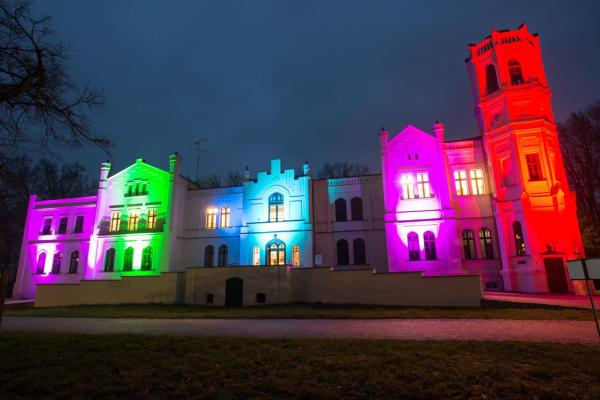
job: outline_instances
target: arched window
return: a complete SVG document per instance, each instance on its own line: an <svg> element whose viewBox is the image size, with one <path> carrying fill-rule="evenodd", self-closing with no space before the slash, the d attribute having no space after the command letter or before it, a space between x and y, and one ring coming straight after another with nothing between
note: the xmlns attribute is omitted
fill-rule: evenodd
<svg viewBox="0 0 600 400"><path fill-rule="evenodd" d="M226 206L222 207L220 213L221 213L220 218L220 227L222 228L226 228L230 227L230 208Z"/></svg>
<svg viewBox="0 0 600 400"><path fill-rule="evenodd" d="M366 255L365 242L362 238L358 238L353 241L354 263L356 265L363 265L367 264Z"/></svg>
<svg viewBox="0 0 600 400"><path fill-rule="evenodd" d="M484 259L493 259L494 257L492 240L491 236L491 232L488 228L484 228L479 231L480 244L481 252L481 257Z"/></svg>
<svg viewBox="0 0 600 400"><path fill-rule="evenodd" d="M114 270L115 253L115 249L113 248L108 248L105 253L104 268L104 272L113 272Z"/></svg>
<svg viewBox="0 0 600 400"><path fill-rule="evenodd" d="M266 265L285 265L286 255L286 246L280 239L275 239L267 243L266 250L266 256L267 260Z"/></svg>
<svg viewBox="0 0 600 400"><path fill-rule="evenodd" d="M38 256L36 272L36 274L40 275L44 274L46 258L46 252L44 251L42 251Z"/></svg>
<svg viewBox="0 0 600 400"><path fill-rule="evenodd" d="M284 217L284 198L282 194L278 193L274 193L270 195L268 200L269 204L269 222L278 222L283 221Z"/></svg>
<svg viewBox="0 0 600 400"><path fill-rule="evenodd" d="M292 265L296 267L300 266L300 256L299 245L293 245L292 250Z"/></svg>
<svg viewBox="0 0 600 400"><path fill-rule="evenodd" d="M76 251L71 252L69 267L69 274L76 274L78 270L78 265L80 256L79 251L75 250Z"/></svg>
<svg viewBox="0 0 600 400"><path fill-rule="evenodd" d="M491 64L486 67L486 84L487 94L489 94L494 92L499 89L495 66Z"/></svg>
<svg viewBox="0 0 600 400"><path fill-rule="evenodd" d="M212 267L214 264L214 247L211 245L209 245L205 247L204 258L204 266L207 267Z"/></svg>
<svg viewBox="0 0 600 400"><path fill-rule="evenodd" d="M361 198L359 197L355 197L351 199L351 214L352 220L363 220L363 203Z"/></svg>
<svg viewBox="0 0 600 400"><path fill-rule="evenodd" d="M123 271L132 271L133 267L133 263L134 249L131 247L129 247L125 250L124 254Z"/></svg>
<svg viewBox="0 0 600 400"><path fill-rule="evenodd" d="M56 252L53 257L53 260L51 272L53 274L60 274L61 267L62 261L62 256L60 252Z"/></svg>
<svg viewBox="0 0 600 400"><path fill-rule="evenodd" d="M411 261L415 261L420 260L420 248L418 234L414 232L410 232L407 236L408 245L409 259Z"/></svg>
<svg viewBox="0 0 600 400"><path fill-rule="evenodd" d="M525 255L526 251L524 239L522 229L521 223L517 221L516 220L513 224L513 231L515 243L516 251L516 255L521 256Z"/></svg>
<svg viewBox="0 0 600 400"><path fill-rule="evenodd" d="M519 85L524 83L521 67L520 63L518 61L514 60L510 60L508 64L509 73L511 81L511 85Z"/></svg>
<svg viewBox="0 0 600 400"><path fill-rule="evenodd" d="M151 245L142 250L142 256L141 269L145 271L153 269L152 268L152 254L153 254Z"/></svg>
<svg viewBox="0 0 600 400"><path fill-rule="evenodd" d="M348 243L346 240L342 239L337 241L337 265L348 265L349 263L349 250Z"/></svg>
<svg viewBox="0 0 600 400"><path fill-rule="evenodd" d="M226 266L228 262L228 247L225 245L220 245L218 251L218 266Z"/></svg>
<svg viewBox="0 0 600 400"><path fill-rule="evenodd" d="M435 235L430 231L426 231L424 234L424 244L425 256L426 260L436 260L437 258L436 250Z"/></svg>
<svg viewBox="0 0 600 400"><path fill-rule="evenodd" d="M338 198L335 202L335 213L336 221L347 221L347 207L346 200L342 198Z"/></svg>
<svg viewBox="0 0 600 400"><path fill-rule="evenodd" d="M473 231L469 230L464 230L462 233L462 240L465 259L471 260L476 258L474 235Z"/></svg>

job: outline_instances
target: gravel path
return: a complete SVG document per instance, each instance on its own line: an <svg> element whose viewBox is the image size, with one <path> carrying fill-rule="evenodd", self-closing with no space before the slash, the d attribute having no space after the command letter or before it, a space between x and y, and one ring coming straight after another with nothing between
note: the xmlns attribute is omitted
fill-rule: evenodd
<svg viewBox="0 0 600 400"><path fill-rule="evenodd" d="M600 344L593 321L476 320L438 319L361 320L305 319L300 320L288 319L246 319L242 320L222 319L179 319L71 318L15 317L5 317L2 322L2 331L32 331L55 332L91 333L169 334L180 335L294 338L355 338L411 340L487 340L502 341L506 340L546 342Z"/></svg>

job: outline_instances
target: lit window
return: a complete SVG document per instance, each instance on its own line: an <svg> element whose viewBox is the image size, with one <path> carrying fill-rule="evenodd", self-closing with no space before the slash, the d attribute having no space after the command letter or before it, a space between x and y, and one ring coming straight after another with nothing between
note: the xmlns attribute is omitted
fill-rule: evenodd
<svg viewBox="0 0 600 400"><path fill-rule="evenodd" d="M139 215L137 211L135 211L129 213L128 224L128 230L131 231L136 231L138 228L138 223Z"/></svg>
<svg viewBox="0 0 600 400"><path fill-rule="evenodd" d="M412 174L403 174L401 177L402 195L402 199L413 199L415 198L414 187L414 178Z"/></svg>
<svg viewBox="0 0 600 400"><path fill-rule="evenodd" d="M437 257L436 253L435 236L432 231L428 231L424 233L424 241L425 259L428 260L435 260Z"/></svg>
<svg viewBox="0 0 600 400"><path fill-rule="evenodd" d="M469 171L471 183L471 191L473 195L479 195L484 194L484 184L483 173L482 169L473 169Z"/></svg>
<svg viewBox="0 0 600 400"><path fill-rule="evenodd" d="M491 232L488 228L484 228L479 231L480 244L481 252L481 257L484 259L493 259L494 255L492 241L491 236Z"/></svg>
<svg viewBox="0 0 600 400"><path fill-rule="evenodd" d="M82 215L76 217L76 221L74 229L74 233L81 233L83 232L83 228L84 216L80 216Z"/></svg>
<svg viewBox="0 0 600 400"><path fill-rule="evenodd" d="M222 228L226 228L230 227L230 208L228 207L222 207L221 210L220 223L220 227Z"/></svg>
<svg viewBox="0 0 600 400"><path fill-rule="evenodd" d="M467 175L465 170L455 170L454 173L454 180L455 184L456 194L458 196L468 195L469 194L468 190Z"/></svg>
<svg viewBox="0 0 600 400"><path fill-rule="evenodd" d="M133 264L134 250L132 247L128 247L125 251L124 254L123 271L132 271L133 267Z"/></svg>
<svg viewBox="0 0 600 400"><path fill-rule="evenodd" d="M121 217L121 213L119 212L112 212L109 230L112 232L116 232L120 230Z"/></svg>
<svg viewBox="0 0 600 400"><path fill-rule="evenodd" d="M508 64L509 73L511 81L511 85L518 85L523 84L523 77L520 64L518 61L514 60L510 60Z"/></svg>
<svg viewBox="0 0 600 400"><path fill-rule="evenodd" d="M149 246L142 250L142 256L141 269L144 270L151 270L152 268L152 248L153 247Z"/></svg>
<svg viewBox="0 0 600 400"><path fill-rule="evenodd" d="M533 181L541 180L542 178L539 155L536 153L532 154L527 154L526 157L527 166L530 180Z"/></svg>
<svg viewBox="0 0 600 400"><path fill-rule="evenodd" d="M269 222L278 222L283 221L284 208L283 195L279 193L273 193L269 198Z"/></svg>
<svg viewBox="0 0 600 400"><path fill-rule="evenodd" d="M155 229L157 225L157 210L152 209L154 210L148 210L147 221L147 229Z"/></svg>
<svg viewBox="0 0 600 400"><path fill-rule="evenodd" d="M58 233L60 234L64 234L68 231L67 230L68 217L62 217L59 222L59 226Z"/></svg>
<svg viewBox="0 0 600 400"><path fill-rule="evenodd" d="M473 231L469 230L464 230L462 233L462 240L465 259L470 260L476 258L475 243Z"/></svg>
<svg viewBox="0 0 600 400"><path fill-rule="evenodd" d="M429 175L426 171L422 173L417 173L417 184L418 194L419 198L427 198L431 197L431 191L429 179Z"/></svg>
<svg viewBox="0 0 600 400"><path fill-rule="evenodd" d="M253 265L258 266L256 265L260 265L260 248L257 246L256 245L253 249Z"/></svg>
<svg viewBox="0 0 600 400"><path fill-rule="evenodd" d="M415 261L420 260L420 248L418 234L414 232L410 232L407 236L408 242L409 261Z"/></svg>
<svg viewBox="0 0 600 400"><path fill-rule="evenodd" d="M293 266L297 267L300 266L300 256L299 245L294 245L292 249L292 258Z"/></svg>
<svg viewBox="0 0 600 400"><path fill-rule="evenodd" d="M218 212L217 208L211 207L209 207L206 212L206 229L215 229L216 227L217 213Z"/></svg>
<svg viewBox="0 0 600 400"><path fill-rule="evenodd" d="M48 235L52 233L51 230L52 218L45 218L41 234L44 235Z"/></svg>
<svg viewBox="0 0 600 400"><path fill-rule="evenodd" d="M266 248L267 254L267 265L285 265L285 244L279 240L275 240L269 243L268 243Z"/></svg>

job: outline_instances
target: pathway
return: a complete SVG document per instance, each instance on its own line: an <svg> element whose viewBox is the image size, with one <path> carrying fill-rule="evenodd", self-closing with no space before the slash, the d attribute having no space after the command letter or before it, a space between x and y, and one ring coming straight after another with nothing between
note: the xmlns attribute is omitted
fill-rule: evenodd
<svg viewBox="0 0 600 400"><path fill-rule="evenodd" d="M25 331L89 333L169 334L178 335L290 338L353 338L409 340L482 340L503 341L507 340L545 342L600 344L593 321L525 320L425 319L379 320L346 320L320 319L316 320L270 319L176 319L76 318L11 317L5 317L2 322L2 331Z"/></svg>
<svg viewBox="0 0 600 400"><path fill-rule="evenodd" d="M523 293L501 292L484 292L482 297L486 300L493 300L498 301L537 304L568 307L590 309L591 314L591 309L589 297L582 295L560 294L533 294ZM595 309L600 309L600 296L594 296Z"/></svg>

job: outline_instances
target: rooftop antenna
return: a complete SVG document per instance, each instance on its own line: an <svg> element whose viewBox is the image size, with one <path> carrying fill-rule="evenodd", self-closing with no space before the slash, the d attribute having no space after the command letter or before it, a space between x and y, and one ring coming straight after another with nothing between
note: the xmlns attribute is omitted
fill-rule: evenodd
<svg viewBox="0 0 600 400"><path fill-rule="evenodd" d="M200 181L199 180L199 169L200 153L204 153L207 151L203 149L202 144L204 142L208 139L204 138L194 142L197 157L196 158L196 182Z"/></svg>

